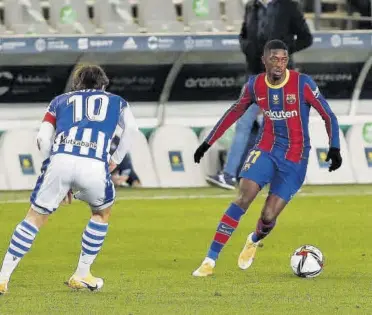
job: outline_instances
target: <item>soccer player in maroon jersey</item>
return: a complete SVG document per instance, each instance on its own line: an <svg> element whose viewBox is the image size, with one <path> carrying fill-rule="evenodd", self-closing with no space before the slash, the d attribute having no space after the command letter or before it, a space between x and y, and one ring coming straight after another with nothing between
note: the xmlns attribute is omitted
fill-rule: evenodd
<svg viewBox="0 0 372 315"><path fill-rule="evenodd" d="M269 193L257 224L256 230L248 235L246 242L238 258L238 266L244 270L250 267L254 259L257 247L262 239L268 235L274 227L278 216L302 185L305 178L310 148L310 143L308 126L310 108L313 107L323 118L329 138L329 149L326 161L331 161L329 168L330 172L338 169L343 164L340 152L339 127L337 119L313 80L307 75L287 69L288 59L288 48L281 40L272 40L266 44L262 61L265 65L266 73L251 76L248 81L243 87L239 99L229 108L194 154L194 159L197 164L212 144L243 114L252 103L257 103L264 113L264 124L255 146L248 154L246 161L240 173L239 196L227 209L219 223L213 240L207 255L200 267L193 272L194 276L204 277L212 274L219 254L237 227L239 222L259 192L265 185L270 183Z"/></svg>

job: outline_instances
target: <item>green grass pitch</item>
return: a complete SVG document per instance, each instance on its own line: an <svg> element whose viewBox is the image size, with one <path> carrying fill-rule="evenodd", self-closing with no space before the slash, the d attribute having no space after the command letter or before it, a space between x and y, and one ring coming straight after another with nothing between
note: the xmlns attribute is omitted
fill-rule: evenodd
<svg viewBox="0 0 372 315"><path fill-rule="evenodd" d="M213 277L205 278L193 278L190 273L200 264L206 253L220 217L235 194L216 189L122 190L118 192L119 199L114 207L107 238L92 269L93 275L105 278L105 285L100 292L72 291L63 284L75 270L80 248L82 232L89 218L89 208L81 202L59 208L38 235L31 250L20 263L10 282L8 294L0 297L0 314L134 314L255 314L372 314L372 245L371 241L372 221L372 186L335 186L331 187L305 187L293 200L279 218L277 226L258 251L255 262L249 270L241 271L237 265L237 259L248 233L254 228L264 200L264 194L258 197L221 255ZM0 255L2 260L14 227L24 216L28 207L27 201L28 193L0 193ZM326 257L324 272L315 279L302 279L293 275L289 265L290 255L298 247L306 243L318 246Z"/></svg>

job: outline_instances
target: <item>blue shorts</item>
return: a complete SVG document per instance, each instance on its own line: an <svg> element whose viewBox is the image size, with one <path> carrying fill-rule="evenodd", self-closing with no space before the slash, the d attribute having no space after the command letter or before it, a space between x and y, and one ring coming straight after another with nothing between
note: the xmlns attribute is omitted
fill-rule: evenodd
<svg viewBox="0 0 372 315"><path fill-rule="evenodd" d="M307 159L303 159L298 163L287 160L284 157L285 153L281 150L274 150L271 152L266 152L256 148L253 148L249 153L240 173L239 177L251 180L257 183L262 189L266 184L270 183L270 194L274 194L286 201L289 202L303 184L306 173L308 161Z"/></svg>

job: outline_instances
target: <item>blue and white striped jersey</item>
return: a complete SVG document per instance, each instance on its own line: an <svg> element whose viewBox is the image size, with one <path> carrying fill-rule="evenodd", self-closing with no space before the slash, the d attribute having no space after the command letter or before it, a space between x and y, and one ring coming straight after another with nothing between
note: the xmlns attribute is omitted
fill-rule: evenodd
<svg viewBox="0 0 372 315"><path fill-rule="evenodd" d="M71 92L58 96L50 103L45 116L44 121L48 121L54 125L56 129L56 134L54 142L51 149L51 155L59 153L63 153L96 159L107 162L109 158L110 145L117 125L124 129L126 108L129 112L129 106L125 100L116 95L100 90L89 89Z"/></svg>

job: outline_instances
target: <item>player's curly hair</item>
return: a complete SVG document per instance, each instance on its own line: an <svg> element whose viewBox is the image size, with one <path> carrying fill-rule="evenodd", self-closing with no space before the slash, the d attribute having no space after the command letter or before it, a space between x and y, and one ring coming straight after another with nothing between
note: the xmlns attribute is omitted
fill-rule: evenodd
<svg viewBox="0 0 372 315"><path fill-rule="evenodd" d="M72 90L95 89L104 89L109 85L109 80L105 72L101 67L97 65L87 64L83 64L78 66L74 72L72 82Z"/></svg>
<svg viewBox="0 0 372 315"><path fill-rule="evenodd" d="M264 47L264 52L266 52L275 49L282 49L288 51L288 47L283 41L276 39L266 42L266 43Z"/></svg>

